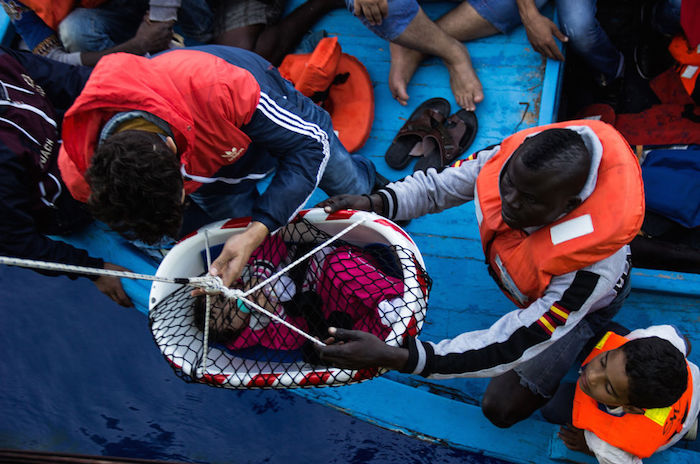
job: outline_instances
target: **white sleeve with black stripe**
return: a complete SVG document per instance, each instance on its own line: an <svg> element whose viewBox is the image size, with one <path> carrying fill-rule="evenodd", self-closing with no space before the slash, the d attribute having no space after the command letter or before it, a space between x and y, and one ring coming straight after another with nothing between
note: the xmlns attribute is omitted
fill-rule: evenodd
<svg viewBox="0 0 700 464"><path fill-rule="evenodd" d="M420 341L414 338L407 339L405 345L409 352L409 358L402 371L433 378L468 377L495 377L536 356L565 335L589 313L607 306L616 296L616 284L628 271L627 257L630 249L626 246L613 255L581 270L553 278L544 295L526 308L514 310L504 315L489 328L461 334L454 338L443 340L437 343Z"/></svg>
<svg viewBox="0 0 700 464"><path fill-rule="evenodd" d="M449 166L438 171L431 167L426 173L418 171L400 181L389 184L383 189L378 192L385 206L385 215L392 220L403 220L416 218L424 215L437 213L449 208L461 205L473 199L476 179L483 166L498 150L499 145L489 149L478 152L473 160L463 160L457 167Z"/></svg>

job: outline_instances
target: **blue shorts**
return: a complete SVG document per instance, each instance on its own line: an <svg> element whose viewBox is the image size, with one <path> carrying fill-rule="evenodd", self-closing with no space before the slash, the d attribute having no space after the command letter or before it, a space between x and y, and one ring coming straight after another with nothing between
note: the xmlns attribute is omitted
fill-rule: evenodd
<svg viewBox="0 0 700 464"><path fill-rule="evenodd" d="M388 15L379 26L370 25L365 19L361 18L362 22L378 36L390 41L401 35L410 22L414 19L419 9L418 0L388 0ZM515 0L465 0L486 20L502 33L507 33L522 23ZM346 6L350 12L354 12L354 0L346 0ZM535 0L538 8L543 6L548 0ZM431 3L440 0L423 0L419 3ZM448 0L455 4L463 0Z"/></svg>

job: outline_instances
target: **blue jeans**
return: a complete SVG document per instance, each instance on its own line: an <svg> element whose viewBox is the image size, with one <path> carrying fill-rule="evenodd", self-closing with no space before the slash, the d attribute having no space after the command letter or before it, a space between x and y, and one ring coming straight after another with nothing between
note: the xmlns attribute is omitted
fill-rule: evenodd
<svg viewBox="0 0 700 464"><path fill-rule="evenodd" d="M595 17L596 7L596 0L556 0L563 32L569 37L572 48L593 68L611 80L619 76L622 71L624 62L621 54L610 41ZM417 14L420 2L416 0L388 0L389 13L380 25L372 26L363 17L362 20L365 25L382 38L391 41L401 35ZM521 18L515 0L467 0L476 12L502 33L507 33L521 24ZM539 9L546 4L548 0L534 0ZM351 12L354 8L354 0L346 0L347 7Z"/></svg>
<svg viewBox="0 0 700 464"><path fill-rule="evenodd" d="M570 45L576 53L580 55L589 66L606 77L609 81L621 76L624 66L624 59L622 54L612 43L595 16L597 0L556 0L562 31L569 39Z"/></svg>
<svg viewBox="0 0 700 464"><path fill-rule="evenodd" d="M588 65L611 80L621 75L624 63L622 55L612 43L595 16L597 0L555 0L561 26L562 32L569 37L569 43L573 50L585 60ZM506 33L521 24L521 18L515 1L503 0L468 0L478 13L500 31ZM539 9L546 4L548 0L536 0L536 5Z"/></svg>
<svg viewBox="0 0 700 464"><path fill-rule="evenodd" d="M535 393L545 398L551 398L556 391L561 381L576 361L581 351L591 339L602 331L619 311L630 292L631 288L629 274L624 284L612 302L607 306L587 315L568 333L537 356L519 365L513 369L520 378L520 383Z"/></svg>
<svg viewBox="0 0 700 464"><path fill-rule="evenodd" d="M68 52L87 51L101 51L111 48L132 38L136 33L149 6L148 0L111 0L96 8L76 8L60 23L58 29L59 37L64 47ZM213 15L206 0L183 0L179 11L177 24L184 35L200 42L205 42L211 39L213 28Z"/></svg>

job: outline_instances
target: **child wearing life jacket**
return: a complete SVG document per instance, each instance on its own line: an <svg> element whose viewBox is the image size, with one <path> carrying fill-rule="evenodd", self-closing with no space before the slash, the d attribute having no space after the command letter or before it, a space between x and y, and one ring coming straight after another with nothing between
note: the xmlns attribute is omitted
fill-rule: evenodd
<svg viewBox="0 0 700 464"><path fill-rule="evenodd" d="M563 425L558 435L568 448L594 455L600 463L641 463L642 459L673 445L696 427L699 410L700 371L696 365L686 359L689 349L684 339L673 326L663 325L633 331L624 337L608 331L585 359L576 383L571 415L572 425ZM547 406L542 413L550 420Z"/></svg>
<svg viewBox="0 0 700 464"><path fill-rule="evenodd" d="M400 315L396 308L403 304L404 285L402 279L386 274L394 272L381 270L375 259L360 249L348 246L327 246L316 252L309 258L247 297L247 300L229 300L223 297L215 297L211 306L208 341L222 344L233 350L257 346L278 350L295 350L303 347L307 339L283 324L262 313L245 301L251 301L296 327L320 339L326 338L329 325L370 332L385 340L390 327ZM267 238L251 257L236 285L246 291L268 278L308 251L297 245L288 248L279 235ZM195 302L195 324L201 331L204 326L205 299L200 296Z"/></svg>

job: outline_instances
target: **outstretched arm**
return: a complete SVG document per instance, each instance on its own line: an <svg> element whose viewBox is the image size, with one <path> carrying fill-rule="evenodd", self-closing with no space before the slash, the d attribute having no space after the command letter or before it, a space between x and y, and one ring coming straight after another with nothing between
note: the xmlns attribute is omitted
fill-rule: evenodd
<svg viewBox="0 0 700 464"><path fill-rule="evenodd" d="M498 150L500 146L492 146L470 156L468 160L462 160L456 165L445 168L439 171L429 169L427 173L419 171L401 180L389 184L379 191L369 196L351 195L340 195L329 198L319 203L317 207L323 207L326 212L330 213L343 209L353 209L375 212L393 220L413 219L424 215L437 213L473 200L476 180L482 167Z"/></svg>
<svg viewBox="0 0 700 464"><path fill-rule="evenodd" d="M409 356L408 349L389 346L373 334L361 331L330 327L329 332L330 337L324 342L328 345L324 347L315 346L322 360L340 368L358 369L380 367L396 370L402 370Z"/></svg>
<svg viewBox="0 0 700 464"><path fill-rule="evenodd" d="M568 42L568 37L560 31L558 27L549 19L540 13L535 4L535 0L517 0L517 3L522 22L526 30L527 36L534 49L539 53L548 58L563 61L564 57L556 43L555 38L563 42Z"/></svg>

